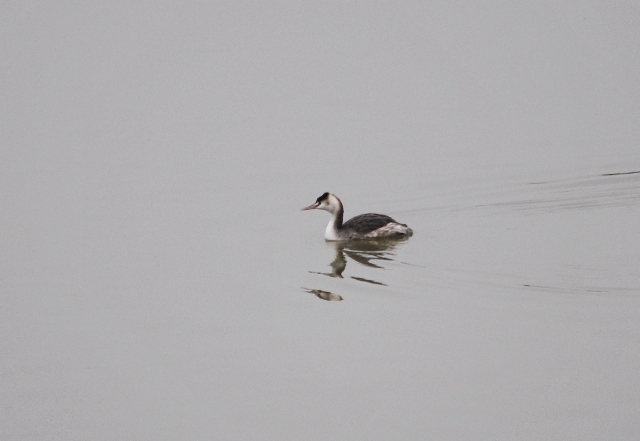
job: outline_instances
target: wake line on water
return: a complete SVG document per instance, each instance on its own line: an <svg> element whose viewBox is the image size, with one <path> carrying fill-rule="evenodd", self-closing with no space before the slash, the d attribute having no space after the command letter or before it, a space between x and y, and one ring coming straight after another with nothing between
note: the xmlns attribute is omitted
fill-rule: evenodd
<svg viewBox="0 0 640 441"><path fill-rule="evenodd" d="M603 174L600 176L614 176L625 175L636 174L640 173L640 171L631 171L633 172L629 172L611 173Z"/></svg>
<svg viewBox="0 0 640 441"><path fill-rule="evenodd" d="M523 183L505 183L501 186L500 182L483 183L472 187L456 188L452 191L439 194L438 199L451 202L427 207L402 210L397 214L444 213L471 211L489 214L494 210L510 210L528 213L543 213L579 209L596 209L601 208L640 205L640 171L629 171L586 176L568 179L546 180Z"/></svg>

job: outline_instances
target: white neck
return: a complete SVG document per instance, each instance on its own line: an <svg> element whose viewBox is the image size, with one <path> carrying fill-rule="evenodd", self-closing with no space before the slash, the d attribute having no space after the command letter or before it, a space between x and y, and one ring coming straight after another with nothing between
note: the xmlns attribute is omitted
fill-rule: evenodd
<svg viewBox="0 0 640 441"><path fill-rule="evenodd" d="M337 213L332 213L331 218L326 228L325 233L325 239L331 241L333 241L338 240L338 236L337 221L338 218Z"/></svg>
<svg viewBox="0 0 640 441"><path fill-rule="evenodd" d="M328 198L324 201L319 208L330 213L331 218L325 231L325 239L331 241L339 240L338 233L339 230L342 226L344 209L343 211L343 206L339 198L333 194L329 194Z"/></svg>

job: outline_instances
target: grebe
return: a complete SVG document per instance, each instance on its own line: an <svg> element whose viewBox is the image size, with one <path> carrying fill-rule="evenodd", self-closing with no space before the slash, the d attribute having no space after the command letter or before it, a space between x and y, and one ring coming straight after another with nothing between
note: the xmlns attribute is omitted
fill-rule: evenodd
<svg viewBox="0 0 640 441"><path fill-rule="evenodd" d="M333 194L326 192L318 198L315 203L301 210L321 209L329 212L332 216L327 226L325 233L325 240L332 241L362 239L370 239L399 236L411 236L414 232L405 224L400 224L390 217L385 215L369 213L360 215L353 218L343 224L343 217L344 211L343 206L339 198Z"/></svg>

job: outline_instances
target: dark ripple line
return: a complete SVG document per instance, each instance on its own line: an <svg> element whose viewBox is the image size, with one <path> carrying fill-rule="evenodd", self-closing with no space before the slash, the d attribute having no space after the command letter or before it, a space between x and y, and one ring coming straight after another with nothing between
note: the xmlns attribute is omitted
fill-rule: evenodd
<svg viewBox="0 0 640 441"><path fill-rule="evenodd" d="M634 171L630 172L625 172L611 173L603 174L600 176L614 176L625 175L636 174L640 173L640 171Z"/></svg>

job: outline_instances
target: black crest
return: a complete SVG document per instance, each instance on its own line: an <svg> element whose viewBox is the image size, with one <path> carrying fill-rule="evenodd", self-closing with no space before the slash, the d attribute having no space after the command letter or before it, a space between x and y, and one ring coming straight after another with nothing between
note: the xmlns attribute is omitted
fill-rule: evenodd
<svg viewBox="0 0 640 441"><path fill-rule="evenodd" d="M319 203L320 203L325 200L329 197L329 193L327 192L324 193L324 194L317 198L316 202Z"/></svg>

